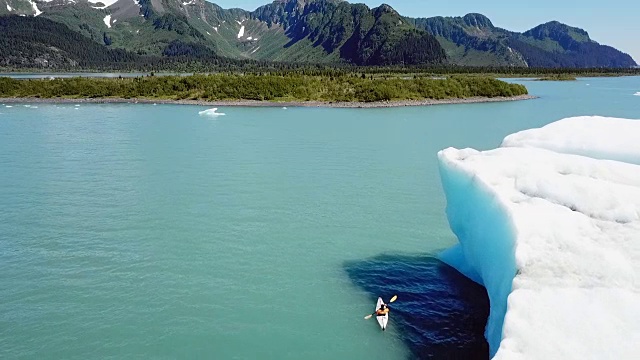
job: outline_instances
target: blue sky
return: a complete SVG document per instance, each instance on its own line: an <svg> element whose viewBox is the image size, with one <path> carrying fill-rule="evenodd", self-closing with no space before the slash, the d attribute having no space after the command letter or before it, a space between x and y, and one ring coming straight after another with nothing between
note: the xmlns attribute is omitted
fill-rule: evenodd
<svg viewBox="0 0 640 360"><path fill-rule="evenodd" d="M386 0L385 2L393 7L403 15L414 17L449 16L461 16L467 13L474 12L482 13L490 18L494 25L514 31L524 31L542 23L552 20L556 20L588 31L591 38L599 43L609 45L629 54L640 63L640 22L637 17L640 12L640 0L618 0L606 1L584 0L580 1L570 0L502 1L495 0L475 1L470 0L442 1L412 0ZM225 8L235 7L252 10L272 0L214 0L213 2ZM379 6L382 1L349 1L353 2L363 2L370 6Z"/></svg>

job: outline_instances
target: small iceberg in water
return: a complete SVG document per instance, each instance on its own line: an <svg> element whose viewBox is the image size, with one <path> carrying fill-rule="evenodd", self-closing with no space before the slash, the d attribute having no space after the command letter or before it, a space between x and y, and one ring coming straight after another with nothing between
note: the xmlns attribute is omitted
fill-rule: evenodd
<svg viewBox="0 0 640 360"><path fill-rule="evenodd" d="M633 95L636 96L640 96L640 92L637 92Z"/></svg>
<svg viewBox="0 0 640 360"><path fill-rule="evenodd" d="M204 116L220 116L227 115L224 113L219 113L217 112L218 108L213 108L209 109L202 111L199 112L199 115Z"/></svg>

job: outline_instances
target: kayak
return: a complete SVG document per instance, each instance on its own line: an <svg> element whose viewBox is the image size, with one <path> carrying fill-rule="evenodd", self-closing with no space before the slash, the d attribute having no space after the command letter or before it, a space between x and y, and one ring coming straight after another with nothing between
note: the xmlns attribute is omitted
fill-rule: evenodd
<svg viewBox="0 0 640 360"><path fill-rule="evenodd" d="M376 314L376 318L380 326L383 331L386 329L388 321L389 316L388 313L383 316L377 316ZM377 301L376 307L376 311L380 308L383 302L382 298L380 296Z"/></svg>

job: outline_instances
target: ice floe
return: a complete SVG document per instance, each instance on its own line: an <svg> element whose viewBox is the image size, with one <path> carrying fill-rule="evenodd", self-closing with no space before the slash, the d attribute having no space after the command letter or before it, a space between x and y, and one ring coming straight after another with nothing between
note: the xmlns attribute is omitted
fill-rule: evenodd
<svg viewBox="0 0 640 360"><path fill-rule="evenodd" d="M217 112L218 108L212 108L210 109L204 110L199 112L199 115L204 116L220 116L227 115L224 113L219 113Z"/></svg>

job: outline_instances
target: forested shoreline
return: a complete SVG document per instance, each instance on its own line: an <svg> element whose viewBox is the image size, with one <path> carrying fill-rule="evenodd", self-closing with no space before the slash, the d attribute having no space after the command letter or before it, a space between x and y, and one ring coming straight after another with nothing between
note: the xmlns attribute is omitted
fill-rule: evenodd
<svg viewBox="0 0 640 360"><path fill-rule="evenodd" d="M204 73L269 74L280 75L295 74L315 76L324 76L359 75L363 74L376 76L383 75L416 75L420 76L453 75L463 75L487 77L531 77L554 76L593 77L624 76L640 76L640 68L541 68L519 67L481 67L444 65L440 66L367 66L312 64L276 62L260 62L235 60L228 62L219 62L221 59L207 61L188 59L157 58L145 63L119 63L112 66L50 68L42 67L0 67L0 74L21 73L93 73L104 72L127 73L161 73L165 72L176 73Z"/></svg>
<svg viewBox="0 0 640 360"><path fill-rule="evenodd" d="M455 76L433 78L417 76L402 78L376 78L362 74L307 75L295 73L281 74L220 74L181 76L149 76L129 78L82 78L22 80L7 78L0 78L0 97L37 98L101 98L191 100L204 100L208 101L225 100L352 102L368 102L435 99L459 99L479 97L491 98L498 97L514 97L528 94L526 87L522 85L509 83L489 77Z"/></svg>

